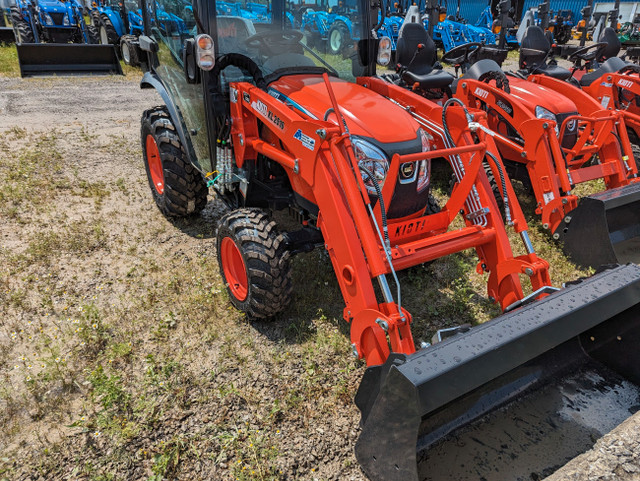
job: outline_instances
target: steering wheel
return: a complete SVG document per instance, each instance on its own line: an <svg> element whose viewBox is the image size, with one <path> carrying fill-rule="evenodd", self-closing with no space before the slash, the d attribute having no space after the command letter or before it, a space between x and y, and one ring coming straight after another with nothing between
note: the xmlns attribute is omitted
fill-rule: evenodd
<svg viewBox="0 0 640 481"><path fill-rule="evenodd" d="M581 48L572 53L568 58L569 61L575 62L576 60L580 59L586 62L589 62L600 57L600 56L608 44L604 42L599 42L589 46Z"/></svg>
<svg viewBox="0 0 640 481"><path fill-rule="evenodd" d="M479 42L471 42L455 47L447 52L441 57L441 61L453 65L458 65L463 63L467 63L469 59L469 54L474 51L483 46L483 44Z"/></svg>
<svg viewBox="0 0 640 481"><path fill-rule="evenodd" d="M281 48L283 47L297 45L303 37L303 33L297 30L289 29L285 30L279 30L275 31L269 30L257 33L245 39L245 44L250 48L260 48L265 47L272 52L274 48ZM273 53L283 53L277 51Z"/></svg>

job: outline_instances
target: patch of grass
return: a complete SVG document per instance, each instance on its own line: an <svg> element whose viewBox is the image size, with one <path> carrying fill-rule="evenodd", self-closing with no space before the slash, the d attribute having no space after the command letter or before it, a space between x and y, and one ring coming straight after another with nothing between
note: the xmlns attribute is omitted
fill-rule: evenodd
<svg viewBox="0 0 640 481"><path fill-rule="evenodd" d="M20 77L20 72L17 51L15 44L0 44L0 77Z"/></svg>

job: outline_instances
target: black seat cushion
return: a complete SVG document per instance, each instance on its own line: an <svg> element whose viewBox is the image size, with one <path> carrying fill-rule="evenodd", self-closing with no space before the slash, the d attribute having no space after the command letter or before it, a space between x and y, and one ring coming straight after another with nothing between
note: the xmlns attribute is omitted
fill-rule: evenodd
<svg viewBox="0 0 640 481"><path fill-rule="evenodd" d="M600 65L600 67L592 72L585 74L580 80L580 85L585 86L592 85L590 84L601 77L606 73L618 72L619 70L627 65L627 62L618 57L614 56L614 57L608 59Z"/></svg>
<svg viewBox="0 0 640 481"><path fill-rule="evenodd" d="M612 27L606 27L602 32L599 37L597 42L603 42L607 44L601 55L599 59L596 59L600 62L613 57L617 56L621 48L621 43L615 31Z"/></svg>
<svg viewBox="0 0 640 481"><path fill-rule="evenodd" d="M403 79L408 85L412 85L417 82L422 89L442 89L448 87L453 82L454 78L451 74L443 70L438 70L434 69L429 72L424 74L420 74L410 71L403 72Z"/></svg>

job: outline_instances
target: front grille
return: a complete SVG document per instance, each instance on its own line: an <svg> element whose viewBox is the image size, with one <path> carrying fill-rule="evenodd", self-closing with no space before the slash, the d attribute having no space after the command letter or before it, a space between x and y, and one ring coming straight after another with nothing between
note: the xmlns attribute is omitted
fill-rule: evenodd
<svg viewBox="0 0 640 481"><path fill-rule="evenodd" d="M571 149L575 144L577 140L578 132L578 120L566 124L565 129L564 135L562 141L562 147ZM578 115L577 111L564 114L558 114L556 117L559 129L561 127L565 119L569 117L569 116Z"/></svg>
<svg viewBox="0 0 640 481"><path fill-rule="evenodd" d="M55 25L58 25L62 26L64 22L64 18L66 14L67 13L58 13L52 12L48 14L51 16L51 17Z"/></svg>

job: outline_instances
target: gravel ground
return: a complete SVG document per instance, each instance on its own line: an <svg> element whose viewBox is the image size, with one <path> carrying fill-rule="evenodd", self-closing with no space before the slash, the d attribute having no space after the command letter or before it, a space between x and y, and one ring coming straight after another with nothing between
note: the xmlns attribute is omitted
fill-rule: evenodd
<svg viewBox="0 0 640 481"><path fill-rule="evenodd" d="M32 407L28 382L18 382L12 361L32 347L25 341L21 347L11 344L15 331L34 318L47 330L45 311L62 320L66 316L61 307L41 308L27 296L21 306L4 296L0 337L0 371L4 384L0 410L6 409L4 438L0 442L0 479L313 479L364 480L352 453L358 430L358 412L350 401L364 369L349 358L346 336L320 317L310 329L316 345L319 334L327 346L313 353L315 364L305 357L308 344L281 342L290 334L286 322L267 326L249 325L230 312L224 300L214 313L239 327L217 326L243 338L243 357L227 364L229 338L221 339L206 329L192 331L177 315L177 328L168 321L168 339L157 325L157 337L141 338L155 347L138 355L106 357L105 350L97 355L101 363L120 363L132 377L151 356L173 354L193 379L211 378L191 390L167 392L150 428L116 435L113 427L100 429L104 437L93 439L90 434L102 426L100 415L108 412L125 425L128 421L105 405L106 392L96 397L87 393L88 377L95 393L100 387L95 374L72 377L77 384L52 408ZM32 135L55 132L62 165L59 175L74 175L78 183L100 180L108 192L94 210L70 193L57 194L55 207L42 207L46 220L34 211L0 212L1 251L16 256L26 251L22 245L48 229L61 229L98 214L107 232L105 243L87 254L69 251L47 266L62 285L74 284L82 300L104 285L105 309L112 300L132 317L138 307L133 300L166 280L163 275L180 267L201 276L199 258L211 248L211 230L201 223L169 225L152 206L140 157L138 134L140 113L161 101L153 91L141 91L135 78L72 79L0 80L0 132L4 155L17 156ZM635 415L596 443L593 449L567 464L547 480L640 480L640 415ZM6 291L40 287L38 277L46 274L32 266L21 266L20 279L12 278L16 271L1 272ZM292 414L276 408L275 399L307 379L307 400L290 399ZM159 263L138 283L121 283L122 278L135 278L136 259L151 256ZM55 398L56 389L67 389L66 378L50 385L43 399ZM203 218L210 221L220 214L208 206ZM318 296L337 295L320 284ZM130 187L127 196L116 193L122 184ZM84 414L94 423L81 431ZM331 387L338 379L345 384L340 392ZM217 425L237 424L222 434ZM70 306L65 291L58 299ZM319 266L320 277L332 274ZM207 401L211 389L220 394ZM220 287L219 283L206 287L212 292ZM298 324L296 329L303 331L309 327ZM289 351L299 362L288 360ZM153 388L161 391L164 380Z"/></svg>

